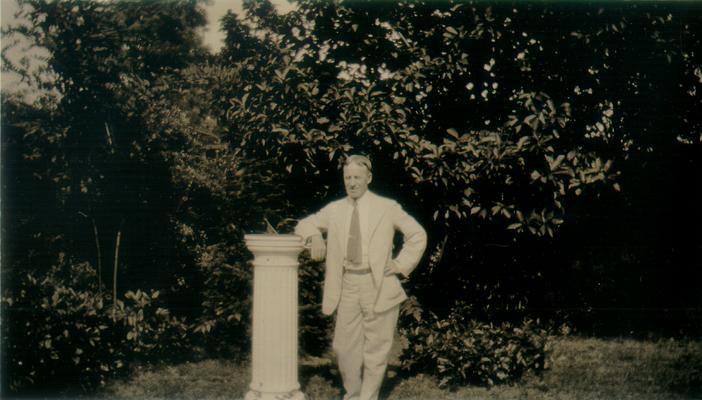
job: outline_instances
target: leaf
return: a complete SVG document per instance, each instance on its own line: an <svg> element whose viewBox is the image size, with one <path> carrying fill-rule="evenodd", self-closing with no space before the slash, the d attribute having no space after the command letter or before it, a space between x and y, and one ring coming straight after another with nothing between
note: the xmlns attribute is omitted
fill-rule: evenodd
<svg viewBox="0 0 702 400"><path fill-rule="evenodd" d="M397 105L401 105L405 103L406 99L405 97L399 96L394 96L393 99L393 103Z"/></svg>
<svg viewBox="0 0 702 400"><path fill-rule="evenodd" d="M537 116L538 115L532 114L524 118L524 123L532 127L533 129L535 126L531 124L536 120Z"/></svg>
<svg viewBox="0 0 702 400"><path fill-rule="evenodd" d="M508 226L507 228L508 230L512 230L520 228L522 225L522 223L516 222L518 223L513 223Z"/></svg>
<svg viewBox="0 0 702 400"><path fill-rule="evenodd" d="M558 155L555 161L551 162L549 161L551 171L553 171L557 169L565 158L565 156L563 155ZM546 157L549 158L550 160L550 157Z"/></svg>
<svg viewBox="0 0 702 400"><path fill-rule="evenodd" d="M453 128L449 128L446 130L449 135L457 139L459 138L459 135L457 131Z"/></svg>
<svg viewBox="0 0 702 400"><path fill-rule="evenodd" d="M527 136L522 136L517 143L517 150L521 150L524 145L528 142L530 138Z"/></svg>

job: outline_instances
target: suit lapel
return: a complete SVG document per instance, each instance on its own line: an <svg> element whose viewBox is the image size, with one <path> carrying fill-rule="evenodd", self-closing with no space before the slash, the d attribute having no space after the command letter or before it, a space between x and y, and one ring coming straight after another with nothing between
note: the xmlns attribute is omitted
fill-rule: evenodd
<svg viewBox="0 0 702 400"><path fill-rule="evenodd" d="M380 200L380 198L371 192L368 192L369 197L368 207L369 205L368 216L368 223L369 225L368 230L370 237L370 241L372 244L374 234L379 225L382 218L387 209L383 205L383 204Z"/></svg>

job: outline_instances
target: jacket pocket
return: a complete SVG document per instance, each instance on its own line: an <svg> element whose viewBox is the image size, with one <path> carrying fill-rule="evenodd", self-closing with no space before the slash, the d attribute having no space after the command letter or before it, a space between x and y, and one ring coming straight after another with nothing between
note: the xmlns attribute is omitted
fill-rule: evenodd
<svg viewBox="0 0 702 400"><path fill-rule="evenodd" d="M390 276L384 276L382 282L375 308L375 312L380 312L385 311L405 300L407 297L403 289L399 280L394 274Z"/></svg>

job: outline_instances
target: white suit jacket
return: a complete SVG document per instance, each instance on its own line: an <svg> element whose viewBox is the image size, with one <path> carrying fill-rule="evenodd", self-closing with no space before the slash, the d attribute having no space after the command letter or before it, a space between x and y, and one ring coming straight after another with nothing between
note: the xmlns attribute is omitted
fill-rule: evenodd
<svg viewBox="0 0 702 400"><path fill-rule="evenodd" d="M384 269L392 258L393 237L396 230L400 231L404 237L402 249L393 261L403 275L408 276L417 265L426 247L427 237L425 230L394 201L374 194L369 191L363 196L368 196L368 230L370 234L368 257L376 292L374 312L383 312L404 301L407 297L396 275L384 276ZM316 213L300 220L295 229L295 233L304 239L327 232L326 266L322 310L324 314L329 315L335 311L341 296L343 273L343 262L345 257L347 243L343 243L349 228L346 216L347 197L329 204Z"/></svg>

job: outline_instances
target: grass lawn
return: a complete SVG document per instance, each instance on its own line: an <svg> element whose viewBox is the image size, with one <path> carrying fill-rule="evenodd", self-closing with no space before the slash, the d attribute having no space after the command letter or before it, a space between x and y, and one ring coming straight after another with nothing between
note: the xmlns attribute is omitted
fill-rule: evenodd
<svg viewBox="0 0 702 400"><path fill-rule="evenodd" d="M615 399L702 399L702 341L659 341L613 340L567 337L552 339L549 343L547 369L540 374L527 376L516 384L491 387L463 387L452 390L439 388L436 380L429 376L422 375L406 377L399 374L396 366L391 365L380 398L389 400L422 399L582 399L586 400ZM242 399L247 391L250 380L249 366L220 360L208 360L201 362L151 368L136 371L128 381L113 382L100 394L104 399ZM340 378L330 359L304 359L300 366L300 383L308 400L339 399L341 394Z"/></svg>

